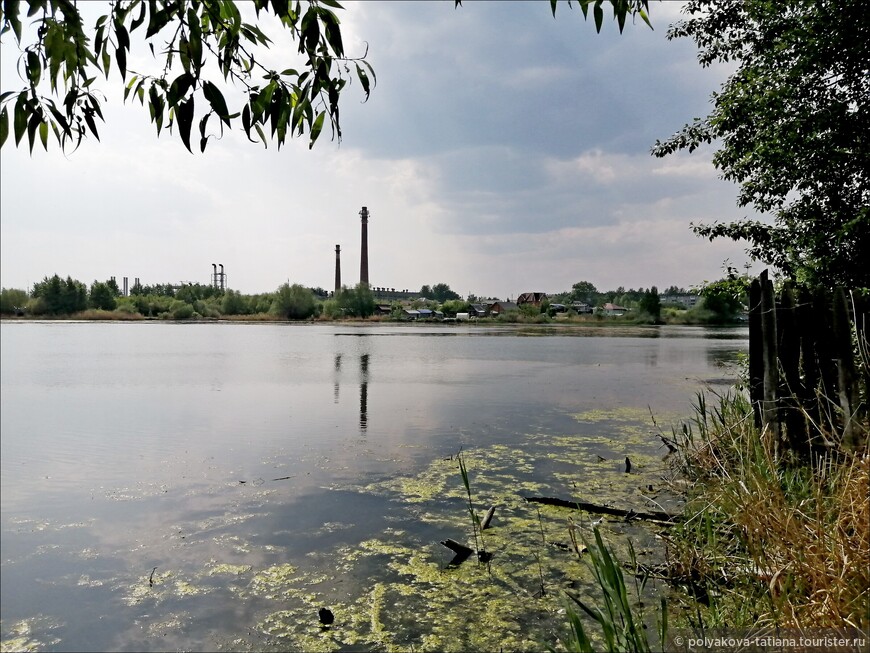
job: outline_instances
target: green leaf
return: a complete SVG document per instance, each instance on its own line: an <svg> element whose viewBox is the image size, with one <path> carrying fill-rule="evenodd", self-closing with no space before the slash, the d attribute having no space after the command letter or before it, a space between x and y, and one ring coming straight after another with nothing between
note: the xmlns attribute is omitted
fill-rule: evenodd
<svg viewBox="0 0 870 653"><path fill-rule="evenodd" d="M179 130L179 134L185 147L192 153L190 142L190 136L194 114L194 98L192 97L187 100L179 104L176 113Z"/></svg>
<svg viewBox="0 0 870 653"><path fill-rule="evenodd" d="M115 23L115 30L116 40L118 47L125 50L129 50L130 46L130 41L128 32L124 24L117 21Z"/></svg>
<svg viewBox="0 0 870 653"><path fill-rule="evenodd" d="M6 107L3 107L0 111L0 147L1 149L6 140L8 136L9 130L9 126L8 111Z"/></svg>
<svg viewBox="0 0 870 653"><path fill-rule="evenodd" d="M70 132L69 124L66 119L55 106L53 102L48 102L49 109L56 121L61 127L64 133L67 134Z"/></svg>
<svg viewBox="0 0 870 653"><path fill-rule="evenodd" d="M202 138L205 139L205 132L207 125L207 123L211 115L211 112L208 112L201 120L199 126L200 133Z"/></svg>
<svg viewBox="0 0 870 653"><path fill-rule="evenodd" d="M191 74L185 72L177 77L172 83L167 94L167 101L170 107L176 106L179 101L183 99L187 92L193 84L194 80Z"/></svg>
<svg viewBox="0 0 870 653"><path fill-rule="evenodd" d="M557 3L558 0L550 0L551 9L553 17L555 18Z"/></svg>
<svg viewBox="0 0 870 653"><path fill-rule="evenodd" d="M357 75L360 81L366 96L366 101L370 95L370 82L366 73L360 66L359 64L356 64Z"/></svg>
<svg viewBox="0 0 870 653"><path fill-rule="evenodd" d="M190 61L189 42L183 35L179 40L179 56L181 60L182 66L185 72L190 72Z"/></svg>
<svg viewBox="0 0 870 653"><path fill-rule="evenodd" d="M171 13L165 8L157 9L156 0L149 0L149 8L150 14L148 27L146 31L146 38L150 38L159 32L172 18Z"/></svg>
<svg viewBox="0 0 870 653"><path fill-rule="evenodd" d="M344 57L344 52L342 38L338 18L330 10L320 8L319 13L324 25L326 41L330 46L338 57Z"/></svg>
<svg viewBox="0 0 870 653"><path fill-rule="evenodd" d="M29 142L29 147L31 155L33 148L35 141L35 137L37 129L41 123L41 119L39 115L34 112L31 116L27 126L27 130Z"/></svg>
<svg viewBox="0 0 870 653"><path fill-rule="evenodd" d="M144 21L147 8L143 1L140 6L140 13L138 17L133 20L130 27L130 31L136 30ZM130 8L133 9L132 5Z"/></svg>
<svg viewBox="0 0 870 653"><path fill-rule="evenodd" d="M27 51L27 75L32 87L38 86L41 76L42 67L38 54L32 50Z"/></svg>
<svg viewBox="0 0 870 653"><path fill-rule="evenodd" d="M30 0L29 5L29 9L27 13L27 18L31 17L40 11L44 10L45 6L45 0Z"/></svg>
<svg viewBox="0 0 870 653"><path fill-rule="evenodd" d="M255 124L254 126L260 137L263 143L265 148L267 149L267 143L265 135L262 129L259 124Z"/></svg>
<svg viewBox="0 0 870 653"><path fill-rule="evenodd" d="M595 24L596 26L596 31L600 32L603 22L603 11L600 0L599 0L594 7L593 11Z"/></svg>
<svg viewBox="0 0 870 653"><path fill-rule="evenodd" d="M651 23L647 13L643 8L640 8L638 12L641 17L648 26L652 29L654 29Z"/></svg>
<svg viewBox="0 0 870 653"><path fill-rule="evenodd" d="M27 128L28 111L26 104L26 92L21 92L18 97L15 104L13 126L16 146L18 146Z"/></svg>
<svg viewBox="0 0 870 653"><path fill-rule="evenodd" d="M48 122L42 121L39 126L39 136L45 150L47 152L48 134Z"/></svg>
<svg viewBox="0 0 870 653"><path fill-rule="evenodd" d="M18 42L21 43L21 37L22 27L18 16L20 3L19 0L4 0L3 5L3 10L4 18L9 21Z"/></svg>
<svg viewBox="0 0 870 653"><path fill-rule="evenodd" d="M204 96L209 102L215 112L227 126L230 126L229 114L225 100L222 94L215 84L209 81L204 81L202 87Z"/></svg>
<svg viewBox="0 0 870 653"><path fill-rule="evenodd" d="M250 136L251 122L251 112L250 105L246 104L242 111L242 125L245 132L249 140L253 141Z"/></svg>
<svg viewBox="0 0 870 653"><path fill-rule="evenodd" d="M100 140L95 121L94 121L92 112L88 111L84 111L84 118L87 124L91 131L98 141Z"/></svg>
<svg viewBox="0 0 870 653"><path fill-rule="evenodd" d="M115 50L116 60L117 64L123 80L126 78L126 53L124 49L119 47ZM104 63L106 62L106 58L104 54Z"/></svg>

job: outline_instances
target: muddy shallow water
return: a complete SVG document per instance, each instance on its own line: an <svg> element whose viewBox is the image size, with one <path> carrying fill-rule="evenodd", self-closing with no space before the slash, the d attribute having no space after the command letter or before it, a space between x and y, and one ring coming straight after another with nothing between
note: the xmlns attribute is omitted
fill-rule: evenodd
<svg viewBox="0 0 870 653"><path fill-rule="evenodd" d="M748 347L746 330L681 327L554 329L484 328L470 326L30 323L0 324L2 495L0 594L3 650L547 650L564 626L565 587L594 598L588 569L570 548L569 521L587 535L594 515L525 503L523 496L553 496L641 510L674 507L662 478L668 467L649 412L664 431L690 412L694 393L706 386L723 391L735 376L734 362ZM488 566L470 560L452 569L445 538L475 544L457 452L467 463L475 511L497 508L482 545L494 555ZM661 555L653 529L612 519L601 524L609 541L623 552L630 538L643 557ZM325 605L336 615L332 627L322 629L316 612ZM623 472L626 455L633 461L631 474Z"/></svg>

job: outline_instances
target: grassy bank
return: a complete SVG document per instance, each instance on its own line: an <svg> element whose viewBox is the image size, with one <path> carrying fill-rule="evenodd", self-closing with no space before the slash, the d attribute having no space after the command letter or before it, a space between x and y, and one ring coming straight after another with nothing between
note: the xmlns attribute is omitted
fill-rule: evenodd
<svg viewBox="0 0 870 653"><path fill-rule="evenodd" d="M749 403L740 392L718 397L712 406L699 394L694 420L677 435L679 470L689 485L683 523L668 537L669 576L686 590L684 603L686 622L694 628L724 627L735 628L870 628L870 452L866 443L859 451L847 451L836 445L810 463L800 464L780 457L769 433L756 427Z"/></svg>
<svg viewBox="0 0 870 653"><path fill-rule="evenodd" d="M672 589L667 606L663 604L657 615L643 615L640 594L632 601L619 565L615 565L597 532L595 543L589 543L590 561L601 589L599 603L568 611L570 637L561 643L569 651L648 651L673 645L666 631L703 635L706 631L767 633L790 632L870 632L870 447L865 436L863 448L852 452L834 444L827 453L803 464L782 457L767 430L756 427L750 403L739 391L720 396L698 395L694 418L673 435L674 484L686 497L685 509L674 526L661 535L666 544L666 564L658 569L641 568L634 559L623 567L643 578L654 577L667 581ZM655 628L661 638L651 645L644 630ZM589 633L598 638L596 646L590 643Z"/></svg>

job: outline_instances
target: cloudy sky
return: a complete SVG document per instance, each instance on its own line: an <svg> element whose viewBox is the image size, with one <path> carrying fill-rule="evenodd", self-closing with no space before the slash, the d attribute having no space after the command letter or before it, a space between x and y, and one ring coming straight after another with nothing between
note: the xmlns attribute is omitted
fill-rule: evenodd
<svg viewBox="0 0 870 653"><path fill-rule="evenodd" d="M342 97L342 143L331 142L326 131L311 152L305 139L266 149L234 133L212 141L204 154L190 155L175 135L156 136L145 107L124 104L118 72L99 84L106 96L100 142L90 139L68 157L51 141L47 154L37 144L32 156L8 142L0 155L0 284L20 289L55 273L85 281L139 277L143 283L208 282L213 263L224 263L230 287L245 293L269 292L285 281L332 289L335 244L341 244L343 283L351 285L359 280L360 207L370 207L369 255L371 285L416 290L424 284L447 283L459 293L511 298L524 291L559 292L584 279L600 289L689 286L720 277L724 259L740 267L747 259L740 244L704 241L691 233L689 222L742 218L746 211L735 206L736 187L720 180L710 162L713 148L656 160L649 147L709 110L709 99L728 73L724 68L701 69L690 40L666 41L666 26L679 18L680 2L650 3L654 31L639 21L620 34L609 16L600 35L575 7L560 3L555 20L546 2L467 2L457 10L451 2L347 2L341 17L347 54L362 54L366 41L378 82L367 104L357 82ZM2 43L2 90L18 90L15 43L7 34ZM293 46L279 44L272 53L278 68ZM128 66L149 66L147 47Z"/></svg>

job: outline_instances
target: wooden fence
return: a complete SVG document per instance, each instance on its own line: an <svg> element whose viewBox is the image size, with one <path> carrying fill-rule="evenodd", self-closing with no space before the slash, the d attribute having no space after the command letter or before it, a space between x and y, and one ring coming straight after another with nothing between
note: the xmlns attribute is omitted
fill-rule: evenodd
<svg viewBox="0 0 870 653"><path fill-rule="evenodd" d="M838 289L833 292L819 289L814 291L787 285L777 295L766 271L751 283L749 301L750 354L749 389L757 425L765 427L782 449L787 448L803 458L839 443L853 450L866 444L869 433L867 400L870 383L870 347L868 343L868 298L865 294Z"/></svg>

